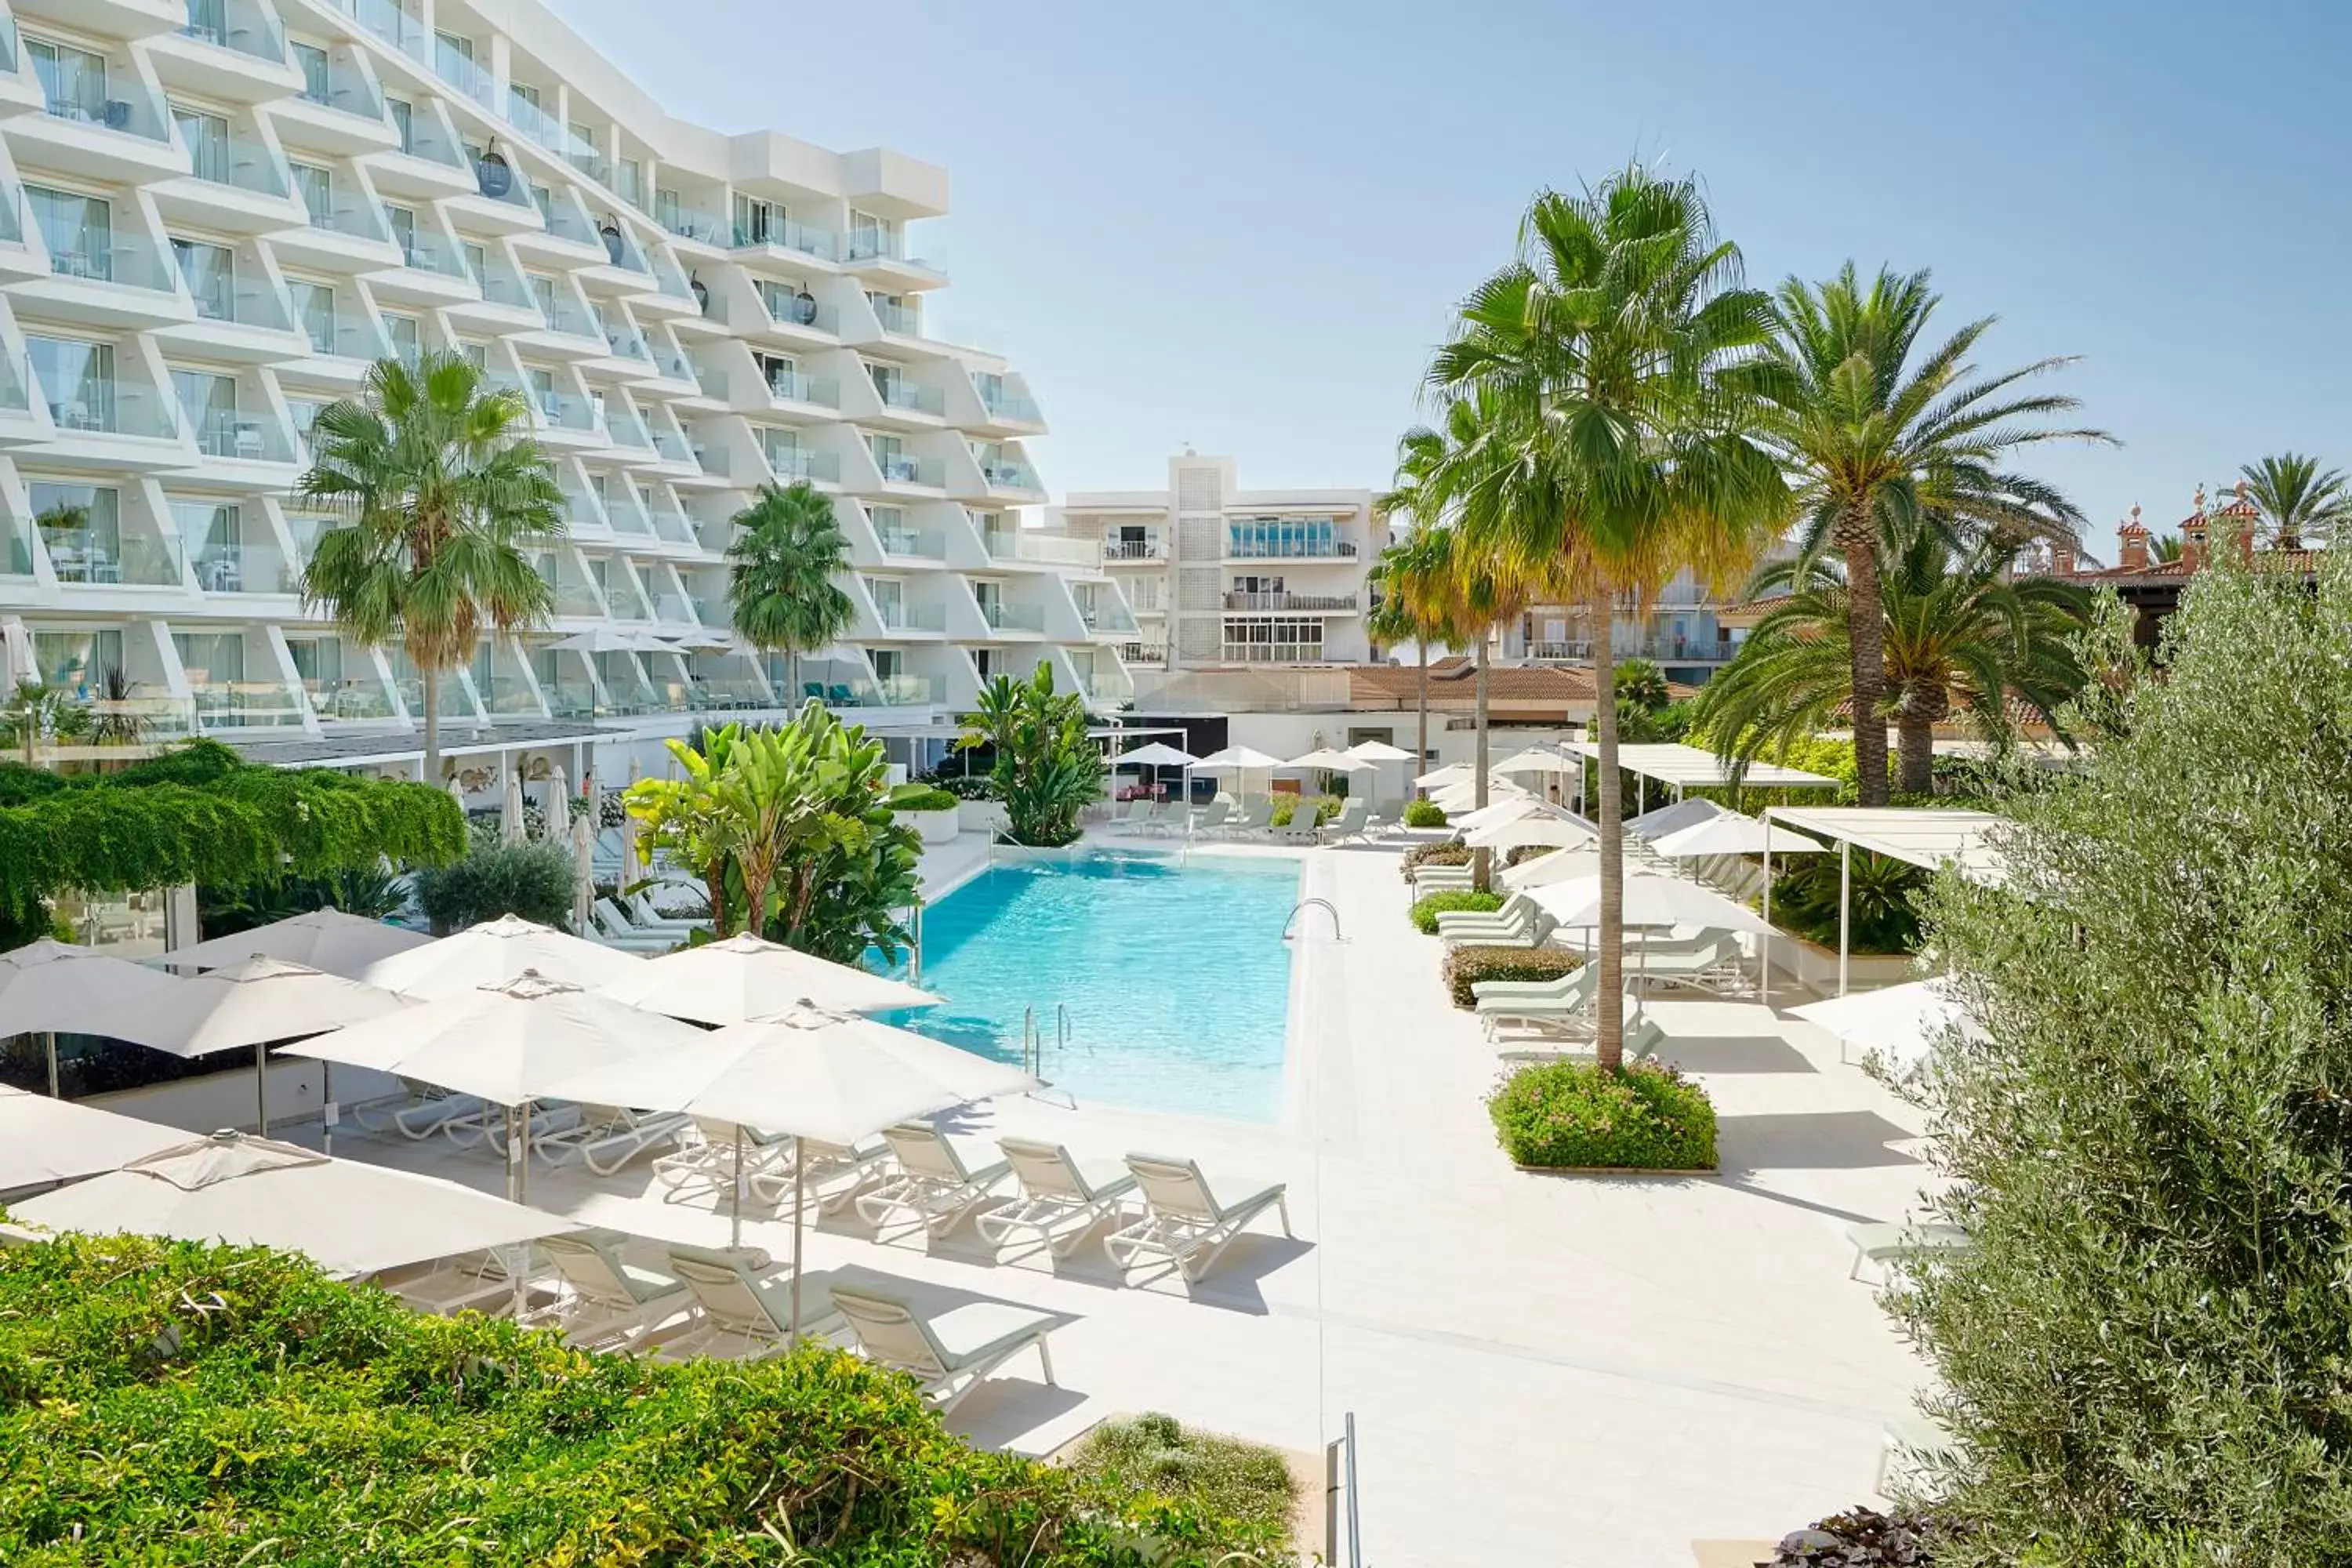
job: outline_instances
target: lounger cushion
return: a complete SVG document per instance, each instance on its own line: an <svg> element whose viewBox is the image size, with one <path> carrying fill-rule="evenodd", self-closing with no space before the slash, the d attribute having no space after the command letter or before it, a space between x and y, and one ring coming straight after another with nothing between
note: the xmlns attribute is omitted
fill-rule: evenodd
<svg viewBox="0 0 2352 1568"><path fill-rule="evenodd" d="M974 1302L959 1306L925 1320L950 1373L981 1363L1054 1325L1053 1315L996 1302Z"/></svg>

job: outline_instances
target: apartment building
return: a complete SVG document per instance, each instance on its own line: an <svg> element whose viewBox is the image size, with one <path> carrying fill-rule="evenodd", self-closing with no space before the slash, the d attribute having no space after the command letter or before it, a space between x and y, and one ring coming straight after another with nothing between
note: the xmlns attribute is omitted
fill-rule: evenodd
<svg viewBox="0 0 2352 1568"><path fill-rule="evenodd" d="M1055 531L1100 545L1104 563L1140 628L1120 649L1147 692L1174 671L1248 666L1294 666L1360 662L1371 656L1362 617L1370 602L1367 574L1389 535L1369 489L1241 490L1234 458L1187 453L1170 459L1169 486L1164 490L1073 493L1052 517Z"/></svg>
<svg viewBox="0 0 2352 1568"><path fill-rule="evenodd" d="M1615 658L1643 658L1658 663L1670 681L1697 687L1737 654L1753 620L1741 610L1738 595L1720 596L1685 570L1643 604L1622 603L1611 622L1612 647ZM1591 660L1594 637L1592 611L1584 605L1535 605L1506 630L1499 644L1502 658L1540 664L1587 666Z"/></svg>
<svg viewBox="0 0 2352 1568"><path fill-rule="evenodd" d="M539 562L558 598L554 623L520 637L488 637L441 692L448 749L510 752L520 735L640 758L713 713L782 711L814 692L878 728L918 733L970 703L985 679L1052 663L1060 679L1109 707L1132 692L1118 650L1140 635L1094 541L1022 526L1047 496L1024 445L1046 426L1014 365L950 339L932 319L948 277L927 250L924 224L948 209L946 173L886 149L835 153L771 132L723 136L669 113L533 0L22 0L0 10L0 637L7 676L134 720L147 736L209 733L269 755L394 766L417 752L422 685L401 650L359 647L299 598L301 569L328 518L296 501L313 420L383 356L458 351L523 397L569 500L569 537ZM728 630L725 554L735 512L764 481L807 481L830 495L851 545L856 623L840 645L791 668L746 647Z"/></svg>

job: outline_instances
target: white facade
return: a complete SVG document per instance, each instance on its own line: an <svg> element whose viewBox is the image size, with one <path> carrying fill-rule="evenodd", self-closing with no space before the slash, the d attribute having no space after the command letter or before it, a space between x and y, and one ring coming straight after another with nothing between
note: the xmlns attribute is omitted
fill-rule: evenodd
<svg viewBox="0 0 2352 1568"><path fill-rule="evenodd" d="M1186 454L1171 458L1166 490L1073 493L1055 515L1058 527L1075 538L1101 542L1106 569L1118 581L1139 629L1123 649L1148 692L1167 672L1251 665L1300 666L1363 661L1371 656L1362 620L1370 602L1367 574L1389 535L1369 489L1241 490L1233 458Z"/></svg>
<svg viewBox="0 0 2352 1568"><path fill-rule="evenodd" d="M947 210L945 172L882 149L836 154L769 132L726 137L672 117L533 0L19 0L0 47L0 616L8 679L37 679L75 701L136 714L149 736L203 732L231 740L368 737L373 759L416 752L421 685L399 650L361 649L298 600L300 566L322 526L290 500L317 411L354 390L371 360L429 348L462 351L524 395L571 502L569 539L541 563L559 598L555 623L524 638L491 638L444 688L444 724L463 736L530 722L596 733L595 750L650 753L712 711L779 711L813 688L882 729L919 730L969 703L985 678L1052 662L1061 681L1111 705L1132 691L1116 648L1137 634L1096 546L1023 529L1021 509L1046 500L1023 443L1045 426L1020 374L996 356L942 340L928 318L946 276L925 254L921 222ZM767 481L808 480L831 495L852 549L856 623L837 647L795 669L754 656L728 634L725 556L733 514ZM604 649L553 646L596 630Z"/></svg>

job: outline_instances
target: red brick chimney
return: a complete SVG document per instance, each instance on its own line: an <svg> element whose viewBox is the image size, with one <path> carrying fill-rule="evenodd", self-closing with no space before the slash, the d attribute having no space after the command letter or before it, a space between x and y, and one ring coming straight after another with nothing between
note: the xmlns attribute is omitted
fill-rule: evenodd
<svg viewBox="0 0 2352 1568"><path fill-rule="evenodd" d="M2202 568L2208 558L2208 521L2204 487L2199 485L2195 494L2195 510L2180 525L2182 545L2180 559L2185 569L2192 573Z"/></svg>
<svg viewBox="0 0 2352 1568"><path fill-rule="evenodd" d="M2218 514L2221 523L2221 535L2235 546L2241 562L2251 562L2261 512L2249 497L2247 482L2241 479L2234 488L2234 500Z"/></svg>
<svg viewBox="0 0 2352 1568"><path fill-rule="evenodd" d="M2141 508L2135 503L2126 521L2118 530L2120 567L2125 571L2145 572L2150 563L2150 533L2141 521Z"/></svg>
<svg viewBox="0 0 2352 1568"><path fill-rule="evenodd" d="M2049 552L2051 575L2062 578L2071 578L2077 574L2078 563L2076 548L2071 540L2061 539L2052 541Z"/></svg>

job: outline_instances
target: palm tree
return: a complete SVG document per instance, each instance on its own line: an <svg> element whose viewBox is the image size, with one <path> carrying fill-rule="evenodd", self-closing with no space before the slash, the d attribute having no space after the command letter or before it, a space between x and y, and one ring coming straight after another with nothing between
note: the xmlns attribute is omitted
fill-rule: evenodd
<svg viewBox="0 0 2352 1568"><path fill-rule="evenodd" d="M2290 550L2303 547L2306 542L2328 542L2334 525L2352 509L2352 482L2337 468L2320 469L2317 458L2291 452L2268 457L2241 468L2245 492L2269 521L2276 548Z"/></svg>
<svg viewBox="0 0 2352 1568"><path fill-rule="evenodd" d="M1434 358L1428 380L1440 393L1481 400L1480 432L1450 466L1465 542L1579 589L1591 610L1599 753L1601 879L1597 1060L1613 1069L1622 1056L1622 869L1612 657L1608 636L1621 595L1650 595L1683 567L1713 583L1741 574L1788 515L1788 489L1772 458L1744 431L1772 322L1769 299L1740 286L1738 250L1718 238L1695 182L1664 179L1636 165L1577 195L1540 194L1521 226L1521 258L1482 283L1464 305L1455 336Z"/></svg>
<svg viewBox="0 0 2352 1568"><path fill-rule="evenodd" d="M831 500L803 480L784 489L763 484L754 502L733 518L740 533L727 552L732 563L729 593L733 628L759 648L786 653L788 685L798 690L798 659L824 647L847 630L855 618L855 604L835 580L847 565L849 542L837 523Z"/></svg>
<svg viewBox="0 0 2352 1568"><path fill-rule="evenodd" d="M1887 561L1881 597L1885 687L1898 733L1899 789L1923 795L1932 787L1933 729L1956 711L1966 715L1979 734L1998 746L2011 737L2014 702L2068 740L2060 710L2081 693L2087 678L2073 641L2089 622L2092 595L2080 584L2041 574L2011 578L2006 554L1989 543L1958 556L1937 531L1922 527ZM1715 734L1724 755L1748 761L1822 727L1853 700L1852 616L1862 609L1835 563L1817 558L1772 563L1750 585L1755 596L1778 595L1734 659L1703 689L1694 719Z"/></svg>
<svg viewBox="0 0 2352 1568"><path fill-rule="evenodd" d="M1433 429L1414 428L1400 441L1397 487L1375 503L1386 513L1409 515L1413 521L1407 538L1383 551L1372 572L1372 581L1388 591L1368 630L1371 635L1393 641L1410 637L1417 648L1418 772L1429 755L1428 667L1431 644L1450 641L1457 629L1450 623L1450 548L1437 530L1445 511L1443 500L1431 481L1444 453L1444 437Z"/></svg>
<svg viewBox="0 0 2352 1568"><path fill-rule="evenodd" d="M2157 535L2151 542L2151 561L2158 563L2168 563L2179 561L2183 554L2183 542L2178 534Z"/></svg>
<svg viewBox="0 0 2352 1568"><path fill-rule="evenodd" d="M460 353L424 353L413 368L396 358L379 361L368 373L360 401L339 401L320 413L313 429L314 463L298 486L300 496L353 520L320 533L301 580L305 605L324 607L353 642L371 648L399 640L422 677L426 779L439 781L439 684L442 674L470 658L484 630L509 633L543 623L552 608L553 591L533 564L530 552L564 536L563 499L546 453L523 431L527 409L519 393L487 387L482 372Z"/></svg>
<svg viewBox="0 0 2352 1568"><path fill-rule="evenodd" d="M2079 405L2063 395L2012 395L2012 387L2072 362L2047 358L2000 374L1979 376L1969 358L1994 320L1978 319L1914 359L1939 300L1923 271L1902 277L1884 268L1865 289L1850 261L1836 278L1816 286L1790 278L1780 289L1768 438L1796 483L1804 520L1801 543L1808 557L1830 551L1841 557L1855 607L1852 648L1855 750L1862 805L1884 805L1886 795L1883 628L1879 607L1881 562L1924 521L1958 535L1977 534L2015 548L2034 538L2073 539L2084 520L2078 509L2053 487L1999 467L2019 447L2059 439L2113 440L2103 431L2043 423Z"/></svg>

